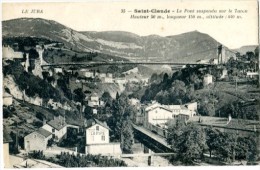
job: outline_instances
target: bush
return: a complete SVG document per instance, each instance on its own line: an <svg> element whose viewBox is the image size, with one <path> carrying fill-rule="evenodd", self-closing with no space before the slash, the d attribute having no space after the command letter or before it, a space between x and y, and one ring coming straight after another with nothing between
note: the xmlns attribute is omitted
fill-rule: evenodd
<svg viewBox="0 0 260 170"><path fill-rule="evenodd" d="M44 160L45 158L45 154L44 156L43 151L38 150L40 151L35 151L31 152L28 154L29 158L38 159L40 159Z"/></svg>

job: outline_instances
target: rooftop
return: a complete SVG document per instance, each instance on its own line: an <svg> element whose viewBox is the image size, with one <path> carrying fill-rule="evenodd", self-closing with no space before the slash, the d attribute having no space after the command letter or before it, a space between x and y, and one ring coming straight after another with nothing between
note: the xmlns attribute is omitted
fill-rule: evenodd
<svg viewBox="0 0 260 170"><path fill-rule="evenodd" d="M34 131L44 136L45 137L49 137L52 133L42 128L40 128L36 131Z"/></svg>
<svg viewBox="0 0 260 170"><path fill-rule="evenodd" d="M52 120L46 123L49 125L56 129L56 130L60 130L61 129L67 125L65 121L65 118L63 118L59 116L60 117L57 117Z"/></svg>
<svg viewBox="0 0 260 170"><path fill-rule="evenodd" d="M98 124L110 130L110 128L105 124L107 123L104 123L94 118L87 120L85 124L86 129L87 128L91 127L96 124Z"/></svg>

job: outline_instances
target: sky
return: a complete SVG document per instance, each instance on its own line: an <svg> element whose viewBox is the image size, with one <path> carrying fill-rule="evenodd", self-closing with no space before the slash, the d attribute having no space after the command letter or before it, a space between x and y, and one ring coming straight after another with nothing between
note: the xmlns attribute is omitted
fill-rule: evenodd
<svg viewBox="0 0 260 170"><path fill-rule="evenodd" d="M224 45L232 49L247 45L254 45L258 44L258 26L257 0L251 0L225 1L222 0L208 1L197 0L193 1L184 0L176 1L171 1L145 1L139 2L135 1L131 2L114 1L108 2L103 1L93 2L65 2L31 3L4 3L2 6L2 20L6 20L23 17L36 18L42 18L50 20L54 20L77 31L125 31L134 33L143 36L153 34L164 36L174 35L196 30L200 32L208 34ZM190 10L227 10L231 9L232 13L221 14L225 16L232 15L239 15L243 17L240 19L204 19L211 14L202 15L203 19L184 19L180 20L172 19L130 19L130 14L139 15L148 15L144 13L142 14L132 13L136 9L146 9L175 10L175 13L163 14L164 18L168 15L190 15L187 13L176 13L177 9L185 11L185 9ZM33 9L43 10L43 13L22 13L27 10L30 11ZM235 9L243 10L247 10L247 14L235 13ZM121 13L121 9L132 12Z"/></svg>

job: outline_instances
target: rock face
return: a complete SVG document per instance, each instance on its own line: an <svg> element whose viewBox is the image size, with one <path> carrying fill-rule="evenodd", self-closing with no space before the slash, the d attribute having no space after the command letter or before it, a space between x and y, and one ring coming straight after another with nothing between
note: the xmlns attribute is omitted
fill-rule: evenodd
<svg viewBox="0 0 260 170"><path fill-rule="evenodd" d="M36 18L37 19L27 18L22 18L11 20L1 22L3 27L2 32L4 37L13 36L32 36L41 38L45 38L64 43L67 48L71 48L80 51L94 51L115 56L123 57L133 61L162 61L166 62L170 61L175 62L195 62L204 59L217 58L217 47L220 43L208 35L195 31L173 36L162 37L157 35L141 36L132 33L119 31L95 32L79 32L58 23L54 21Z"/></svg>

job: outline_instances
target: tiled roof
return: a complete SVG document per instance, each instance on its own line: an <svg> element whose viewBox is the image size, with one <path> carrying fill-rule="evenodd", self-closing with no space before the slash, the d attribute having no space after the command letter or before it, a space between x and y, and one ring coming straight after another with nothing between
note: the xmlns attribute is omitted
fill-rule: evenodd
<svg viewBox="0 0 260 170"><path fill-rule="evenodd" d="M64 118L56 118L46 123L55 129L58 130L60 130L67 125L65 121L64 122Z"/></svg>
<svg viewBox="0 0 260 170"><path fill-rule="evenodd" d="M110 128L104 123L96 119L92 118L92 119L87 120L85 124L85 127L88 128L96 124L98 124L110 130Z"/></svg>
<svg viewBox="0 0 260 170"><path fill-rule="evenodd" d="M52 133L42 128L40 128L36 131L35 132L40 134L44 136L45 137L49 137Z"/></svg>
<svg viewBox="0 0 260 170"><path fill-rule="evenodd" d="M3 131L3 143L7 143L12 142L12 140L10 136L4 126Z"/></svg>

